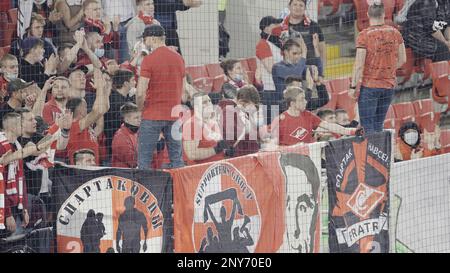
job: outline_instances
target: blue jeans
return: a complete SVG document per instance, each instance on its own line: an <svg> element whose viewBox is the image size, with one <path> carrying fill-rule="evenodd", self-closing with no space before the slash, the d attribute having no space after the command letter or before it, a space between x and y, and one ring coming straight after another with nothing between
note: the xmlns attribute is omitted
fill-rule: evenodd
<svg viewBox="0 0 450 273"><path fill-rule="evenodd" d="M359 111L361 124L364 129L366 134L377 132L381 132L383 129L383 124L394 94L394 91L391 89L373 88L368 88L362 86L358 102Z"/></svg>
<svg viewBox="0 0 450 273"><path fill-rule="evenodd" d="M156 148L160 134L162 131L168 147L169 157L171 162L169 168L174 168L183 167L184 163L182 159L181 127L177 121L164 121L142 120L138 134L138 169L150 169L151 163L153 159L153 153Z"/></svg>

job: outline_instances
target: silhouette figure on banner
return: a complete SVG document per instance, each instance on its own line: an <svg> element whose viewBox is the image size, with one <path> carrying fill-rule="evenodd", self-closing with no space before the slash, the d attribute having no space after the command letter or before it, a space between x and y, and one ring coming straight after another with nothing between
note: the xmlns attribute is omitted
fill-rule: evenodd
<svg viewBox="0 0 450 273"><path fill-rule="evenodd" d="M141 246L141 229L143 229L144 235L143 252L147 251L147 235L148 231L147 220L145 216L142 212L135 208L135 198L132 196L128 196L124 202L125 210L119 217L118 224L118 228L116 234L116 249L118 253L139 253ZM122 240L122 246L119 245Z"/></svg>
<svg viewBox="0 0 450 273"><path fill-rule="evenodd" d="M216 229L218 236L215 236L211 227L208 227L206 237L202 240L199 252L202 253L236 253L234 252L243 253L249 253L247 247L255 244L246 225L251 221L249 217L243 213L242 207L237 196L236 189L232 188L221 192L207 196L205 200L204 223L206 223L210 217ZM225 206L222 205L220 209L220 223L216 218L209 205L225 200L232 200L233 204L231 214L228 220L226 218L227 212ZM239 214L244 216L244 224L240 227L235 227L232 237L232 229L236 214L236 209ZM242 238L239 233L244 233Z"/></svg>
<svg viewBox="0 0 450 273"><path fill-rule="evenodd" d="M105 227L102 222L103 213L97 213L97 216L93 209L90 209L87 214L86 218L81 228L80 233L80 237L82 244L84 253L100 253L100 243L101 239L105 234Z"/></svg>

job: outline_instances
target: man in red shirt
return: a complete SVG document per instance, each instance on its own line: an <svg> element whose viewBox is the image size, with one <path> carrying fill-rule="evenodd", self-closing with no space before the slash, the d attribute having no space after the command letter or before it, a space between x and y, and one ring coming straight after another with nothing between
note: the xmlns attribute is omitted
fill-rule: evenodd
<svg viewBox="0 0 450 273"><path fill-rule="evenodd" d="M141 121L141 114L135 104L128 102L121 107L120 111L124 121L119 130L116 132L112 141L112 167L133 168L137 168L138 142L138 132Z"/></svg>
<svg viewBox="0 0 450 273"><path fill-rule="evenodd" d="M313 131L320 127L333 133L344 135L354 135L361 130L354 128L345 128L337 124L324 121L314 114L306 110L306 102L304 90L297 87L289 87L284 93L284 98L289 108L272 122L271 127L271 137L280 145L294 145L301 142L306 143L310 143L314 142Z"/></svg>
<svg viewBox="0 0 450 273"><path fill-rule="evenodd" d="M223 141L222 133L211 100L207 94L203 92L200 92L195 94L191 100L191 104L194 108L194 115L183 124L183 145L185 158L187 159L188 165L205 163L220 160L225 158L225 156L230 157L234 155L234 148L228 145L224 139Z"/></svg>
<svg viewBox="0 0 450 273"><path fill-rule="evenodd" d="M0 103L6 102L4 100L4 98L9 95L8 94L7 87L9 82L13 80L18 78L19 71L19 67L17 58L13 55L9 54L5 54L0 61L0 74L1 72L0 81Z"/></svg>
<svg viewBox="0 0 450 273"><path fill-rule="evenodd" d="M405 48L402 36L398 30L385 24L384 19L385 17L384 6L382 2L378 2L369 6L368 13L370 23L370 27L362 31L358 36L356 45L357 49L353 74L349 92L349 96L356 99L355 91L357 84L361 82L361 89L358 104L361 124L364 128L366 133L382 132L384 120L394 94L393 89L396 84L396 70L402 66L406 61L406 57Z"/></svg>
<svg viewBox="0 0 450 273"><path fill-rule="evenodd" d="M65 107L72 112L74 121L70 130L69 141L67 148L68 156L72 165L73 163L73 156L75 152L81 149L90 149L94 151L97 164L99 164L99 148L98 137L102 134L104 125L102 117L109 109L109 96L111 91L106 82L105 76L99 70L95 70L93 82L96 90L96 98L91 112L87 114L87 105L85 100L80 98L73 98L68 101ZM91 127L96 124L95 128Z"/></svg>
<svg viewBox="0 0 450 273"><path fill-rule="evenodd" d="M185 63L181 55L167 47L165 43L165 33L164 28L158 25L151 25L144 30L143 37L145 45L152 49L152 53L145 57L141 66L140 75L136 95L136 100L139 110L142 110L142 121L139 133L138 165L139 169L149 169L152 161L153 152L157 146L158 140L162 131L168 145L169 157L171 162L170 167L175 168L184 166L182 159L182 148L180 132L180 126L175 122L179 117L178 113L171 114L176 106L181 104L182 93L184 89L185 75Z"/></svg>
<svg viewBox="0 0 450 273"><path fill-rule="evenodd" d="M52 96L50 100L44 105L43 112L43 118L45 122L49 125L53 125L58 114L61 114L66 108L66 104L69 98L70 83L68 79L60 76L55 78L53 83L52 90Z"/></svg>

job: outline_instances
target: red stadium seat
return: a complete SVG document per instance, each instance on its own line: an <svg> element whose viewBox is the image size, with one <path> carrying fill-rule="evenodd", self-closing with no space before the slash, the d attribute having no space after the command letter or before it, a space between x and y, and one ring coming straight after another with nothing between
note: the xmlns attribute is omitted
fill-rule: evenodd
<svg viewBox="0 0 450 273"><path fill-rule="evenodd" d="M440 143L442 147L446 147L450 146L450 130L442 130L441 132L440 139Z"/></svg>
<svg viewBox="0 0 450 273"><path fill-rule="evenodd" d="M336 109L337 99L337 93L335 94L333 94L330 81L325 81L325 83L324 83L326 87L330 98L328 103L324 106L322 108L334 110Z"/></svg>
<svg viewBox="0 0 450 273"><path fill-rule="evenodd" d="M432 95L434 100L439 103L448 103L448 96L450 92L450 81L448 77L450 68L449 63L445 61L433 63L429 66L432 80L433 82Z"/></svg>
<svg viewBox="0 0 450 273"><path fill-rule="evenodd" d="M350 78L339 78L337 79L332 80L328 83L330 84L331 92L334 93L340 93L346 91L348 91L350 86Z"/></svg>
<svg viewBox="0 0 450 273"><path fill-rule="evenodd" d="M420 115L417 119L416 118L417 122L422 129L422 130L426 130L428 132L434 132L436 128L436 124L437 126L439 123L439 116L432 112L431 112Z"/></svg>
<svg viewBox="0 0 450 273"><path fill-rule="evenodd" d="M206 67L207 72L209 77L213 79L213 86L212 90L213 92L217 92L221 91L222 86L225 82L226 81L226 77L223 70L218 63L213 63L215 64L207 64Z"/></svg>
<svg viewBox="0 0 450 273"><path fill-rule="evenodd" d="M209 77L205 66L189 66L191 67L186 67L186 72L191 76L193 81L193 85L197 88L203 91L208 93L212 91L213 83L213 78Z"/></svg>
<svg viewBox="0 0 450 273"><path fill-rule="evenodd" d="M3 34L0 40L0 46L4 47L6 46L10 46L13 39L14 32L15 34L16 32L16 25L12 23L0 23L3 27L4 25L4 29L1 31Z"/></svg>
<svg viewBox="0 0 450 273"><path fill-rule="evenodd" d="M336 109L343 109L347 111L350 120L354 120L356 116L356 112L357 102L353 99L349 97L348 92L349 91L344 91L337 94L337 100ZM335 95L336 93L332 94Z"/></svg>
<svg viewBox="0 0 450 273"><path fill-rule="evenodd" d="M416 114L415 113L413 104L409 102L405 102L407 103L401 103L395 104L394 103L393 108L395 115L395 117L400 119L403 121L412 118L413 122L415 119Z"/></svg>
<svg viewBox="0 0 450 273"><path fill-rule="evenodd" d="M16 8L12 9L11 8L8 12L8 15L10 22L16 25L17 25L18 17L18 9Z"/></svg>
<svg viewBox="0 0 450 273"><path fill-rule="evenodd" d="M413 102L413 104L416 116L419 116L426 113L434 112L433 108L432 101L431 99L424 99L422 100L418 100Z"/></svg>

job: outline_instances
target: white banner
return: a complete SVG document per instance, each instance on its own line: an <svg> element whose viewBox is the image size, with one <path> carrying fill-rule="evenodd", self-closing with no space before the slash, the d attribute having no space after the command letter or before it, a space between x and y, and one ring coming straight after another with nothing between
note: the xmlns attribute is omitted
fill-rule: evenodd
<svg viewBox="0 0 450 273"><path fill-rule="evenodd" d="M450 154L393 164L391 179L392 190L391 191L392 196L391 217L398 216L392 222L396 235L395 246L396 252L417 252L426 253L430 252L437 253L450 252Z"/></svg>

